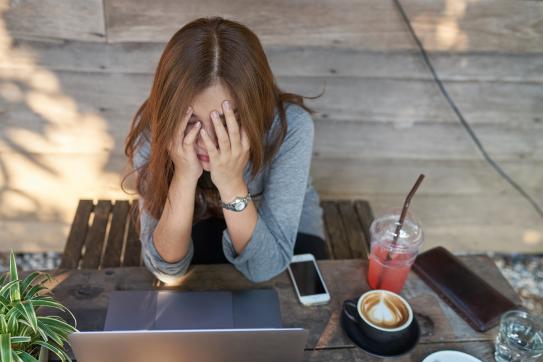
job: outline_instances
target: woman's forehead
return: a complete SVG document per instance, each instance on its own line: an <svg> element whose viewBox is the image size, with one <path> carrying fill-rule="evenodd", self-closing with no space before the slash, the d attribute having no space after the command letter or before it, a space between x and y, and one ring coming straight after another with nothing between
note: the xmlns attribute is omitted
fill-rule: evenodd
<svg viewBox="0 0 543 362"><path fill-rule="evenodd" d="M206 119L210 117L213 110L217 110L218 111L221 118L225 117L224 116L224 113L221 106L221 108L214 108L204 113L204 112L198 112L197 114L195 109L193 113L191 116L192 119L199 119L201 118ZM237 116L239 113L237 108L234 108L234 112Z"/></svg>
<svg viewBox="0 0 543 362"><path fill-rule="evenodd" d="M219 111L219 114L223 115L223 110L222 103L226 100L230 101L233 108L235 111L237 106L227 87L223 86L222 82L219 82L207 88L194 97L191 105L193 109L193 116L202 117L208 117L213 110Z"/></svg>

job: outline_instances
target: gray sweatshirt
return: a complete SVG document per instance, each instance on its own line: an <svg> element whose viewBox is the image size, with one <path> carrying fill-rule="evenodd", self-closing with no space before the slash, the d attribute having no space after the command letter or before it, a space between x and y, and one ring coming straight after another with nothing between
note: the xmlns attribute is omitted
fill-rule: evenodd
<svg viewBox="0 0 543 362"><path fill-rule="evenodd" d="M285 270L292 258L295 241L298 232L315 235L324 239L324 231L319 197L312 185L310 171L314 134L314 124L310 114L298 105L288 104L286 108L288 131L283 143L271 162L266 166L251 180L249 176L251 163L248 163L243 176L251 195L255 195L254 200L258 215L255 229L251 238L239 256L234 248L227 229L223 230L222 245L226 259L236 267L245 277L254 282L258 282L268 280ZM153 243L153 233L158 223L143 207L143 201L140 197L140 217L142 252L145 265L158 279L166 283L174 283L184 275L191 262L195 250L191 239L187 255L178 262L170 263L162 259ZM149 141L144 137L137 149L134 158L134 168L140 167L149 159L150 147ZM271 140L274 131L280 123L277 111L271 129L264 136L265 142Z"/></svg>

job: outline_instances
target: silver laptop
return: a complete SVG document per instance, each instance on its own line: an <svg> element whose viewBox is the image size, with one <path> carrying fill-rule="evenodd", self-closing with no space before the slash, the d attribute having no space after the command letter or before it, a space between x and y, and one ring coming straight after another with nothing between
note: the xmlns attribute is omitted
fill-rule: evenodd
<svg viewBox="0 0 543 362"><path fill-rule="evenodd" d="M135 331L125 331L80 332L72 334L69 338L77 361L82 362L149 362L153 361L162 362L181 362L185 361L214 362L221 361L225 362L254 361L266 362L285 361L302 361L304 349L307 337L307 329L247 329L217 330Z"/></svg>
<svg viewBox="0 0 543 362"><path fill-rule="evenodd" d="M304 349L309 331L299 328L282 328L277 293L272 289L257 289L242 291L181 292L165 291L133 291L113 292L110 296L104 331L80 332L74 333L68 337L76 359L81 362L102 362L114 360L120 362L179 361L275 361L279 360L302 361Z"/></svg>

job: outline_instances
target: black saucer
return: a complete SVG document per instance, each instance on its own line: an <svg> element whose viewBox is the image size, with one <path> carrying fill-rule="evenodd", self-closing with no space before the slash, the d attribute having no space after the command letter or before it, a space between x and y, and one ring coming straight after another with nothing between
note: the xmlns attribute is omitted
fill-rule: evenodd
<svg viewBox="0 0 543 362"><path fill-rule="evenodd" d="M366 336L358 326L358 325L346 316L344 311L341 312L341 326L353 342L366 352L377 357L397 357L405 354L411 351L415 347L419 340L420 336L420 329L416 319L414 316L412 322L408 328L409 331L408 338L392 343L384 343L376 341Z"/></svg>

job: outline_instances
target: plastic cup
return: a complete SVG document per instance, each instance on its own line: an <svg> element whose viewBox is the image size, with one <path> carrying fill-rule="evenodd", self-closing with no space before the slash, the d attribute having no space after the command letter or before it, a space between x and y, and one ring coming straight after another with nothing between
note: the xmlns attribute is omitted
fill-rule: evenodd
<svg viewBox="0 0 543 362"><path fill-rule="evenodd" d="M395 240L395 232L398 225L402 209L396 208L388 211L374 219L370 227L371 243L371 249L369 260L368 282L371 289L383 289L398 293L402 290L412 265L417 255L424 240L423 230L420 222L412 213L408 211L396 242Z"/></svg>

